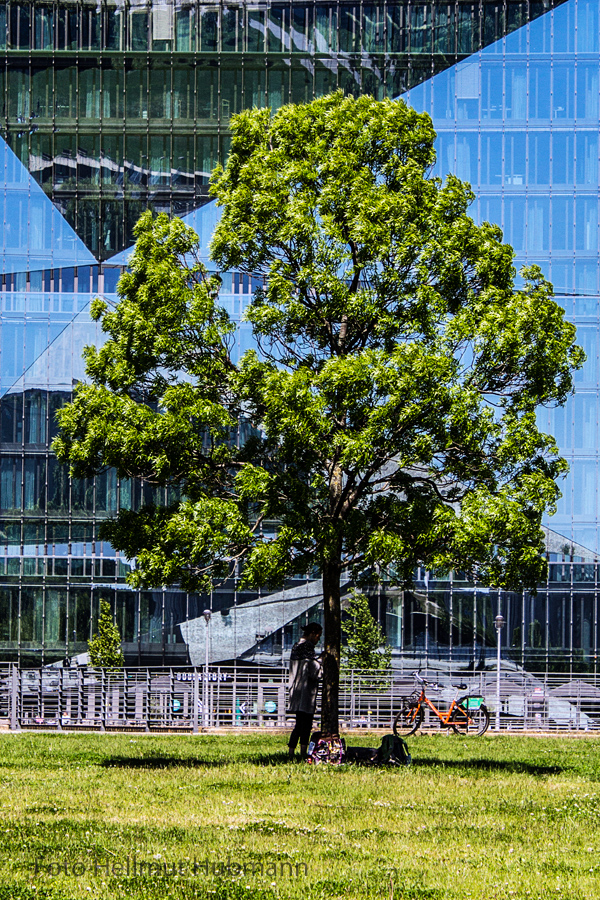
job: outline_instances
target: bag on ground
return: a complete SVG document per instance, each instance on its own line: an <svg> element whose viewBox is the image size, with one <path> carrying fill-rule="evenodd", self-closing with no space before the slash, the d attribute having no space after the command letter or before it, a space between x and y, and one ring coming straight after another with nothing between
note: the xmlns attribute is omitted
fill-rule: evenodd
<svg viewBox="0 0 600 900"><path fill-rule="evenodd" d="M406 742L401 738L393 734L388 734L383 737L381 745L378 752L378 762L380 765L401 766L406 766L411 764L412 758Z"/></svg>
<svg viewBox="0 0 600 900"><path fill-rule="evenodd" d="M379 760L379 750L375 748L359 747L348 747L346 750L345 762L358 764L361 765L369 765L373 766L378 764Z"/></svg>
<svg viewBox="0 0 600 900"><path fill-rule="evenodd" d="M345 756L346 750L344 741L337 735L321 736L316 740L311 740L308 749L308 753L307 760L309 764L314 764L327 763L335 765L339 765L345 761Z"/></svg>

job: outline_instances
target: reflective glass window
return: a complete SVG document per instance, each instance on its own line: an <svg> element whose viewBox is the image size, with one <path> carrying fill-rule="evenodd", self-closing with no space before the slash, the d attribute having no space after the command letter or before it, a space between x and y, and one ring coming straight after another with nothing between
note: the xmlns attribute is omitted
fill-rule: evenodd
<svg viewBox="0 0 600 900"><path fill-rule="evenodd" d="M218 12L213 10L204 10L201 15L201 50L204 52L216 52L218 48Z"/></svg>
<svg viewBox="0 0 600 900"><path fill-rule="evenodd" d="M98 8L83 6L81 10L80 41L80 48L87 51L94 50L100 50L102 45L101 40L101 15L98 14Z"/></svg>
<svg viewBox="0 0 600 900"><path fill-rule="evenodd" d="M478 5L472 5L468 3L460 3L455 7L457 20L456 23L457 47L457 53L471 54L477 50L479 45L478 37L479 33L479 9Z"/></svg>
<svg viewBox="0 0 600 900"><path fill-rule="evenodd" d="M598 362L599 340L598 330L594 327L580 325L577 330L577 343L581 346L586 354L586 360L581 369L577 370L574 374L574 380L576 384L588 384L596 386L598 377Z"/></svg>
<svg viewBox="0 0 600 900"><path fill-rule="evenodd" d="M515 119L522 120L526 118L527 114L527 73L525 68L521 63L507 64L505 69L506 111L506 115L508 119Z"/></svg>
<svg viewBox="0 0 600 900"><path fill-rule="evenodd" d="M20 639L22 643L29 643L40 646L42 642L44 613L43 610L44 603L43 588L34 588L22 587L20 597Z"/></svg>
<svg viewBox="0 0 600 900"><path fill-rule="evenodd" d="M493 68L487 67L481 74L481 114L483 119L501 119L503 114L503 75L501 65Z"/></svg>
<svg viewBox="0 0 600 900"><path fill-rule="evenodd" d="M575 204L576 210L576 249L587 251L596 251L598 246L598 200L596 196L591 196L587 197L577 196Z"/></svg>
<svg viewBox="0 0 600 900"><path fill-rule="evenodd" d="M527 162L526 145L526 135L523 131L507 132L505 138L505 149L504 153L505 159L505 184L519 187L526 184L526 166Z"/></svg>
<svg viewBox="0 0 600 900"><path fill-rule="evenodd" d="M547 251L549 247L549 199L546 197L529 196L527 199L527 249L528 253L535 253L541 251Z"/></svg>
<svg viewBox="0 0 600 900"><path fill-rule="evenodd" d="M78 47L78 37L79 33L78 10L76 6L67 7L59 5L56 11L56 46L58 50L76 50Z"/></svg>
<svg viewBox="0 0 600 900"><path fill-rule="evenodd" d="M573 3L566 3L563 7L553 13L554 24L553 33L553 51L555 55L566 53L572 53L575 48L575 41L576 25L575 14L577 5Z"/></svg>
<svg viewBox="0 0 600 900"><path fill-rule="evenodd" d="M368 53L381 52L383 48L384 26L383 9L376 5L364 5L362 11L362 51Z"/></svg>
<svg viewBox="0 0 600 900"><path fill-rule="evenodd" d="M146 120L148 117L148 91L147 80L148 72L144 69L134 69L126 73L126 111L127 117L131 119Z"/></svg>
<svg viewBox="0 0 600 900"><path fill-rule="evenodd" d="M21 4L17 3L11 3L9 8L10 10L10 47L17 49L28 49L30 45L30 9L29 4L25 3Z"/></svg>
<svg viewBox="0 0 600 900"><path fill-rule="evenodd" d="M106 49L113 50L121 50L123 47L123 19L124 13L120 9L108 7L104 11L104 40Z"/></svg>
<svg viewBox="0 0 600 900"><path fill-rule="evenodd" d="M242 109L243 97L243 83L242 72L239 67L226 68L222 66L220 83L221 89L221 119L228 120L230 116L238 112ZM281 104L281 89L279 95L273 97L274 102L269 104L275 111ZM289 71L286 66L286 73ZM274 79L276 82L276 75Z"/></svg>
<svg viewBox="0 0 600 900"><path fill-rule="evenodd" d="M577 392L574 398L574 449L579 450L595 451L598 444L598 397L596 393Z"/></svg>
<svg viewBox="0 0 600 900"><path fill-rule="evenodd" d="M34 20L33 39L33 45L35 49L44 50L51 50L54 46L54 11L52 6L38 6L33 9Z"/></svg>
<svg viewBox="0 0 600 900"><path fill-rule="evenodd" d="M573 219L574 209L573 198L570 196L561 195L552 197L552 250L573 250Z"/></svg>
<svg viewBox="0 0 600 900"><path fill-rule="evenodd" d="M584 517L590 519L595 518L597 503L596 490L597 476L597 466L594 460L586 460L576 459L571 463L572 469L573 501L573 515L578 518Z"/></svg>
<svg viewBox="0 0 600 900"><path fill-rule="evenodd" d="M218 71L213 67L202 67L197 70L197 88L198 118L203 119L217 119L218 92Z"/></svg>
<svg viewBox="0 0 600 900"><path fill-rule="evenodd" d="M575 112L574 104L575 100L574 81L575 83L575 70L571 63L561 63L555 62L553 66L553 76L552 113L553 119L561 120L574 118Z"/></svg>
<svg viewBox="0 0 600 900"><path fill-rule="evenodd" d="M359 52L360 48L360 6L342 4L339 10L339 45L341 51L350 52ZM298 49L304 49L304 47L299 46ZM296 13L294 16L296 22Z"/></svg>
<svg viewBox="0 0 600 900"><path fill-rule="evenodd" d="M598 22L598 15L599 11L597 5L589 0L579 0L576 11L577 19L577 51L581 53L598 52L598 37L599 33Z"/></svg>
<svg viewBox="0 0 600 900"><path fill-rule="evenodd" d="M172 101L171 78L171 71L170 67L154 67L150 73L150 117L153 119L162 119L166 118L170 119L172 114L171 105Z"/></svg>
<svg viewBox="0 0 600 900"><path fill-rule="evenodd" d="M582 132L580 131L576 133L575 145L576 147L576 162L575 171L576 175L575 180L577 185L598 185L599 181L598 170L598 136L597 132Z"/></svg>
<svg viewBox="0 0 600 900"><path fill-rule="evenodd" d="M21 444L23 431L23 395L20 393L6 395L2 398L0 411L1 415L1 439L2 443L16 443Z"/></svg>
<svg viewBox="0 0 600 900"><path fill-rule="evenodd" d="M46 438L47 395L45 391L27 391L25 394L24 413L24 424L25 444L46 444Z"/></svg>
<svg viewBox="0 0 600 900"><path fill-rule="evenodd" d="M77 112L77 72L76 67L70 66L62 68L56 67L55 72L55 93L54 97L55 103L55 116L59 118L72 119L76 117Z"/></svg>
<svg viewBox="0 0 600 900"><path fill-rule="evenodd" d="M175 34L176 50L181 51L194 51L196 46L195 33L195 10L192 8L175 9Z"/></svg>
<svg viewBox="0 0 600 900"><path fill-rule="evenodd" d="M148 35L149 19L148 12L144 11L132 11L130 14L130 46L132 51L144 51L148 49Z"/></svg>
<svg viewBox="0 0 600 900"><path fill-rule="evenodd" d="M517 196L506 196L504 200L504 227L507 238L517 252L525 250L525 234L526 210L525 197L521 195ZM532 233L531 241L535 246L543 240L543 230L535 239ZM543 227L543 209L541 215L541 221L536 222L536 228Z"/></svg>
<svg viewBox="0 0 600 900"><path fill-rule="evenodd" d="M80 67L79 74L79 117L86 120L99 118L101 109L101 95L100 84L101 76L100 69L96 66L88 68Z"/></svg>
<svg viewBox="0 0 600 900"><path fill-rule="evenodd" d="M272 6L267 15L267 48L268 52L281 53L288 45L288 34L287 36L290 7Z"/></svg>
<svg viewBox="0 0 600 900"><path fill-rule="evenodd" d="M396 5L393 6L389 5L386 7L387 19L387 34L388 48L389 52L394 53L404 52L408 47L408 41L407 26L405 19L407 7ZM341 28L342 28L343 16L340 19L340 49L345 49L342 44ZM446 25L444 21L439 27L443 30L445 35ZM439 39L443 42L445 38L444 36ZM440 52L450 52L441 49Z"/></svg>
<svg viewBox="0 0 600 900"><path fill-rule="evenodd" d="M38 456L32 457L30 456L25 458L24 462L23 477L23 507L25 511L35 510L39 511L45 509L46 473L46 462L45 457Z"/></svg>
<svg viewBox="0 0 600 900"><path fill-rule="evenodd" d="M105 118L122 119L123 115L123 72L120 70L105 70L102 71L102 116ZM111 140L110 136L107 135L103 136L104 141ZM139 84L136 85L139 91Z"/></svg>
<svg viewBox="0 0 600 900"><path fill-rule="evenodd" d="M528 147L528 177L529 183L539 185L548 185L550 181L550 136L548 132L536 132L529 132Z"/></svg>
<svg viewBox="0 0 600 900"><path fill-rule="evenodd" d="M315 52L322 53L335 52L337 49L337 8L330 6L316 6L315 11Z"/></svg>

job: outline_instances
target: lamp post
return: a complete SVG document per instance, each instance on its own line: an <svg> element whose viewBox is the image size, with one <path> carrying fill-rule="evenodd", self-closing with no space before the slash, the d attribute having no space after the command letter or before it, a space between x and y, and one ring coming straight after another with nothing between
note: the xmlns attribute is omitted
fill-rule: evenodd
<svg viewBox="0 0 600 900"><path fill-rule="evenodd" d="M500 732L500 685L501 663L501 634L505 621L504 617L499 613L495 618L495 626L497 634L497 670L496 693L496 717L495 730Z"/></svg>
<svg viewBox="0 0 600 900"><path fill-rule="evenodd" d="M203 723L206 728L209 724L209 713L208 709L209 695L208 679L209 669L209 626L212 614L211 609L204 609L203 614L206 623L205 638L205 666L203 692Z"/></svg>

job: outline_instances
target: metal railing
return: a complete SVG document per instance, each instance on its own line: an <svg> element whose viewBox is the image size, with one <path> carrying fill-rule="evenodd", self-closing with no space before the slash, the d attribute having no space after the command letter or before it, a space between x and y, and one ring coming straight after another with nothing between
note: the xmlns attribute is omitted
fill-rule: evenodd
<svg viewBox="0 0 600 900"><path fill-rule="evenodd" d="M175 668L132 668L117 670L72 668L19 669L16 665L0 666L0 723L12 729L191 731L217 727L286 727L293 719L287 711L287 670L243 667ZM502 731L600 731L600 684L594 676L539 675L516 670L501 674L500 717L496 719L496 671L454 675L429 672L428 679L439 678L439 688L428 687L428 692L438 708L450 703L456 692L451 683L461 681L468 686L461 693L482 694L491 713L492 729L498 724ZM410 694L414 686L412 676L393 670L381 674L355 670L342 673L340 699L340 723L347 729L389 729L404 697ZM424 727L437 728L437 722L425 716Z"/></svg>

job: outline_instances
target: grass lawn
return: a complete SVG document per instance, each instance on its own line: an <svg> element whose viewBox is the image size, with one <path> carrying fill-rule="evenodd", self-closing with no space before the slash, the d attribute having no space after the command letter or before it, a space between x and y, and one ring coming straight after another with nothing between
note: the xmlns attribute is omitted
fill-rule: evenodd
<svg viewBox="0 0 600 900"><path fill-rule="evenodd" d="M133 734L23 734L0 734L1 845L0 858L0 900L72 900L84 897L98 898L248 900L255 898L384 898L388 900L434 900L438 898L556 898L584 900L600 896L600 739L503 736L472 739L442 734L409 738L414 764L410 769L382 769L315 767L285 761L285 736L273 734L148 736ZM379 738L352 734L348 743L378 746Z"/></svg>

